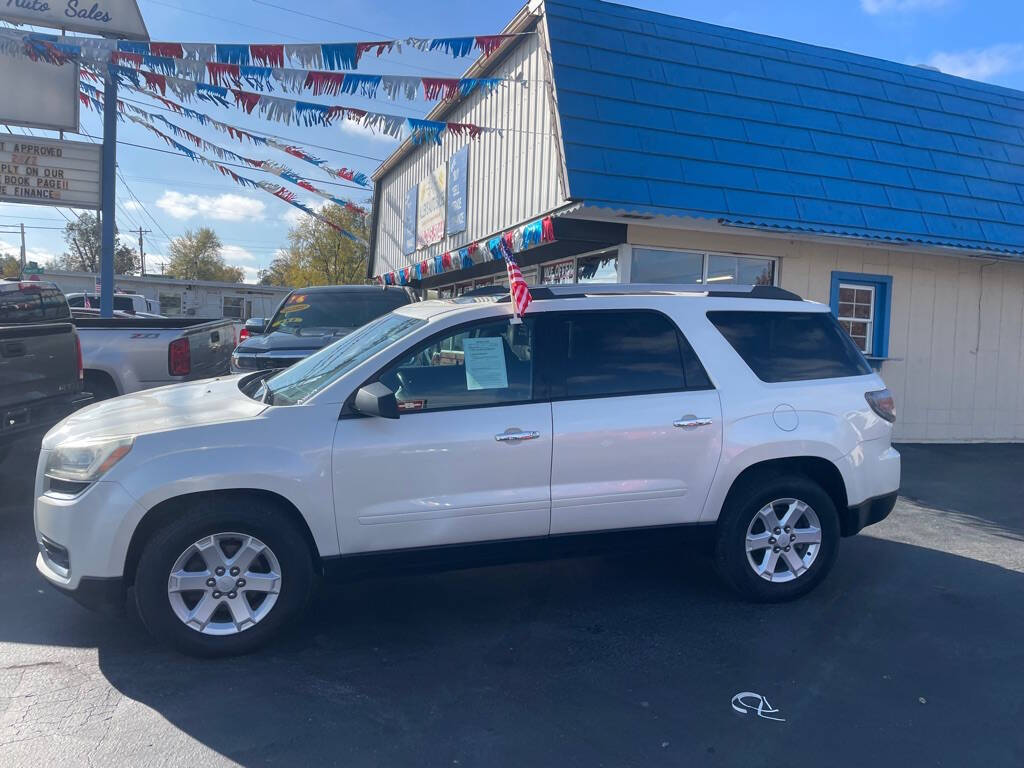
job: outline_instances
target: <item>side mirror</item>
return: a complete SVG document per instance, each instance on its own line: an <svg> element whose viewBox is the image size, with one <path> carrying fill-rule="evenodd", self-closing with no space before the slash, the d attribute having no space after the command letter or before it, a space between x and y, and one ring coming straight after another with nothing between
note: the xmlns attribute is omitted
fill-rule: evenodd
<svg viewBox="0 0 1024 768"><path fill-rule="evenodd" d="M261 335L266 331L267 319L263 317L253 317L246 321L244 328L247 330L249 335Z"/></svg>
<svg viewBox="0 0 1024 768"><path fill-rule="evenodd" d="M358 389L352 406L357 412L367 415L393 419L398 419L400 414L394 392L381 382L375 382Z"/></svg>

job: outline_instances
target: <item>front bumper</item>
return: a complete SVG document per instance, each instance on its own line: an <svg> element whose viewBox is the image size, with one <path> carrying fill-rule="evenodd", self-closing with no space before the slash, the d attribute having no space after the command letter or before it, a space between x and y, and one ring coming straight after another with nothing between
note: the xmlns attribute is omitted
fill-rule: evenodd
<svg viewBox="0 0 1024 768"><path fill-rule="evenodd" d="M857 534L865 527L883 521L893 511L899 493L895 491L888 494L865 500L859 504L847 508L841 515L841 532L843 536L851 536Z"/></svg>
<svg viewBox="0 0 1024 768"><path fill-rule="evenodd" d="M41 548L36 567L52 585L64 591L77 591L83 581L122 579L132 533L144 511L118 482L97 481L77 495L46 492L46 481L42 474L46 454L43 450L38 471L34 516L36 539ZM48 549L53 552L55 547L65 552L61 558L51 559L47 554Z"/></svg>
<svg viewBox="0 0 1024 768"><path fill-rule="evenodd" d="M103 578L80 577L76 588L71 588L52 578L58 575L53 572L42 552L37 557L36 566L49 584L62 594L71 598L87 609L109 614L118 613L124 609L126 594L123 579L119 577Z"/></svg>
<svg viewBox="0 0 1024 768"><path fill-rule="evenodd" d="M45 399L21 406L7 406L0 413L0 444L18 437L35 432L44 432L75 411L91 403L93 398L91 393L79 392Z"/></svg>

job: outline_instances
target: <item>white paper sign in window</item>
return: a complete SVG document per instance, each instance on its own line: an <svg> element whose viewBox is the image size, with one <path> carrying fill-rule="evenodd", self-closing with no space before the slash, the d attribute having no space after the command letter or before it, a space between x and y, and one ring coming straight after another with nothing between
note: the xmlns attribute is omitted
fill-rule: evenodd
<svg viewBox="0 0 1024 768"><path fill-rule="evenodd" d="M466 384L468 390L495 389L503 389L508 387L508 382L503 340L499 338L468 338L463 341L465 362Z"/></svg>

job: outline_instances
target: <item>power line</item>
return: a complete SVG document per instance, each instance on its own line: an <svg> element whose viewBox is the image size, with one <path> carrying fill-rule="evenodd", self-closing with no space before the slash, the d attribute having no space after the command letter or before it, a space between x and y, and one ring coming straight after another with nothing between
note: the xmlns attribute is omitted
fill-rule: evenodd
<svg viewBox="0 0 1024 768"><path fill-rule="evenodd" d="M236 27L243 27L290 39L299 42L310 42L307 40L284 34L279 31L271 30L261 27L246 24L239 21L209 14L158 0L148 0L148 2L154 4L203 17L224 22Z"/></svg>

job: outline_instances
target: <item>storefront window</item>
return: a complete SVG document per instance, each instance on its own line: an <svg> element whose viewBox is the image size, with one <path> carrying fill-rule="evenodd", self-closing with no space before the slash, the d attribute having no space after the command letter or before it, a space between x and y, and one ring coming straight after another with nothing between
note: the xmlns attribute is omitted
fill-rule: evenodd
<svg viewBox="0 0 1024 768"><path fill-rule="evenodd" d="M726 282L747 285L774 285L774 261L770 259L710 254L708 268L708 283Z"/></svg>
<svg viewBox="0 0 1024 768"><path fill-rule="evenodd" d="M578 283L615 283L618 279L618 265L617 251L591 256L578 258L576 273Z"/></svg>
<svg viewBox="0 0 1024 768"><path fill-rule="evenodd" d="M166 293L160 292L159 297L161 314L168 316L177 316L182 314L182 298L180 293Z"/></svg>
<svg viewBox="0 0 1024 768"><path fill-rule="evenodd" d="M703 254L659 249L638 248L634 247L632 251L631 281L635 283L654 283L699 284L703 282L703 273L704 263Z"/></svg>
<svg viewBox="0 0 1024 768"><path fill-rule="evenodd" d="M570 259L564 261L558 262L544 266L542 272L542 278L541 282L544 284L570 284L574 282L575 278L574 260Z"/></svg>

